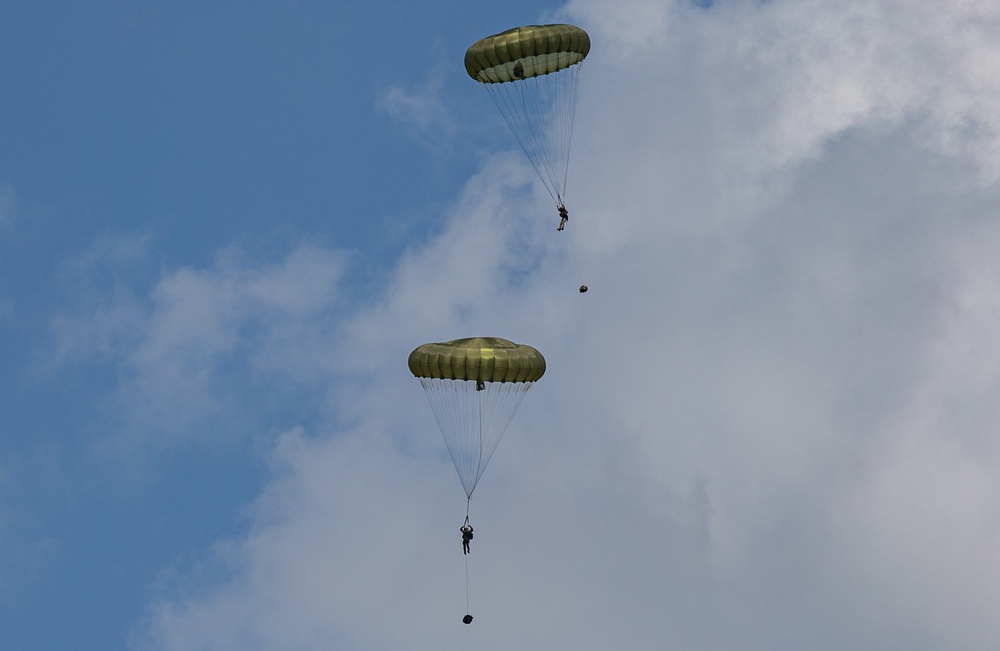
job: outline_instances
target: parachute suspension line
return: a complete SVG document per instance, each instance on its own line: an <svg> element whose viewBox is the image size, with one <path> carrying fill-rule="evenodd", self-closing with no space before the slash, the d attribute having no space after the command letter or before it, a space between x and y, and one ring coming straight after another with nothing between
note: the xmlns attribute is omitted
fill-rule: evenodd
<svg viewBox="0 0 1000 651"><path fill-rule="evenodd" d="M478 401L478 453L476 463L476 470L475 474L477 479L480 477L484 468L483 463L483 436L484 418L483 420L484 401L482 396L485 391L485 383L481 381L477 381L476 389ZM471 502L471 493L468 498Z"/></svg>
<svg viewBox="0 0 1000 651"><path fill-rule="evenodd" d="M468 472L465 459L462 453L467 444L461 438L472 420L467 411L467 407L463 399L467 382L456 382L433 378L419 378L421 384L424 388L451 457L468 496L471 488L467 480Z"/></svg>
<svg viewBox="0 0 1000 651"><path fill-rule="evenodd" d="M565 150L566 162L563 172L562 187L564 194L568 181L569 157L570 153L579 86L578 80L582 62L569 68L568 91L561 96L564 106L557 110L562 114L569 117L564 122L565 126L562 135L561 150Z"/></svg>
<svg viewBox="0 0 1000 651"><path fill-rule="evenodd" d="M545 154L536 129L532 129L528 118L524 116L522 112L526 112L524 94L519 88L512 89L506 84L487 84L483 83L505 121L508 125L526 156L545 186L550 195L555 200L555 196L551 180L547 178L543 161L539 159ZM520 83L528 83L528 79ZM523 108L518 109L519 103Z"/></svg>
<svg viewBox="0 0 1000 651"><path fill-rule="evenodd" d="M566 190L570 146L581 62L557 72L528 78L511 83L483 83L504 119L554 201L559 203Z"/></svg>
<svg viewBox="0 0 1000 651"><path fill-rule="evenodd" d="M535 142L535 154L547 176L550 193L554 192L557 196L565 190L560 183L560 168L564 167L566 162L561 149L557 149L553 137L557 130L556 126L561 116L556 111L558 107L557 99L548 97L553 89L557 89L559 80L546 75L528 79L521 89L525 114L537 116L537 120L528 123L536 131L532 135ZM519 84L510 84L511 87Z"/></svg>
<svg viewBox="0 0 1000 651"><path fill-rule="evenodd" d="M522 398L530 383L498 382L489 382L486 391L480 393L481 398L478 427L479 435L475 474L475 482L478 482L497 447Z"/></svg>
<svg viewBox="0 0 1000 651"><path fill-rule="evenodd" d="M479 480L486 468L524 394L534 382L483 382L480 390L474 380L456 380L436 378L419 378L437 420L446 444L468 498L470 498ZM475 391L475 397L468 394Z"/></svg>

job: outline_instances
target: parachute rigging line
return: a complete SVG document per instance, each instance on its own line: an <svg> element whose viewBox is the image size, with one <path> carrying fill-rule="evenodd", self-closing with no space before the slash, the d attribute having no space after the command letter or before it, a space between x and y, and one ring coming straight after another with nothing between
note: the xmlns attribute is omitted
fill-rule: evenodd
<svg viewBox="0 0 1000 651"><path fill-rule="evenodd" d="M477 389L477 381L436 378L418 378L426 393L466 493L470 498L480 478L485 470L522 398L534 382L485 382L484 390Z"/></svg>
<svg viewBox="0 0 1000 651"><path fill-rule="evenodd" d="M566 194L570 150L579 84L581 62L558 72L519 80L513 83L480 83L485 87L518 143L557 206Z"/></svg>
<svg viewBox="0 0 1000 651"><path fill-rule="evenodd" d="M478 434L479 442L478 449L479 451L476 470L476 475L481 477L483 462L483 434L484 406L482 396L485 389L485 383L481 382L477 382L476 393L478 400L479 411L478 426ZM468 515L468 502L471 502L471 494L468 495L467 510Z"/></svg>

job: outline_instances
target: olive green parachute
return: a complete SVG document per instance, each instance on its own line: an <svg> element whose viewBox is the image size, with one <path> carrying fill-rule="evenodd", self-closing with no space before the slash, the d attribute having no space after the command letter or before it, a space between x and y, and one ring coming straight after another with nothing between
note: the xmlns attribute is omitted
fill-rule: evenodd
<svg viewBox="0 0 1000 651"><path fill-rule="evenodd" d="M562 70L581 62L590 51L590 36L580 28L565 24L551 24L519 27L479 40L468 49L465 58L465 69L474 80L486 83L502 83L544 75Z"/></svg>
<svg viewBox="0 0 1000 651"><path fill-rule="evenodd" d="M430 343L419 346L409 355L408 364L410 370L423 386L468 498L470 498L524 394L545 372L545 360L539 352L530 346L516 344L508 340L494 337L476 337L440 343Z"/></svg>
<svg viewBox="0 0 1000 651"><path fill-rule="evenodd" d="M420 346L409 355L408 365L414 377L491 382L534 382L542 376L545 370L545 360L537 350L528 345L519 345L504 339L491 337L477 337L441 343L431 343Z"/></svg>
<svg viewBox="0 0 1000 651"><path fill-rule="evenodd" d="M565 198L570 147L576 102L580 65L590 51L591 44L589 35L577 26L564 24L523 26L481 39L470 47L465 56L465 66L469 75L487 89L546 188L559 206Z"/></svg>

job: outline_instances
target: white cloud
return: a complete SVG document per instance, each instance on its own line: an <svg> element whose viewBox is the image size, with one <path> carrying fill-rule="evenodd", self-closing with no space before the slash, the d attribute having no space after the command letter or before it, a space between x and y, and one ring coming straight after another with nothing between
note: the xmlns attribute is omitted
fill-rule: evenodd
<svg viewBox="0 0 1000 651"><path fill-rule="evenodd" d="M437 74L429 81L413 90L408 90L398 85L391 86L379 94L377 106L393 117L415 128L422 133L430 132L443 125L447 125L452 121L449 117L446 108L439 95L444 81L443 75Z"/></svg>
<svg viewBox="0 0 1000 651"><path fill-rule="evenodd" d="M250 264L238 250L223 251L211 268L164 271L145 298L138 296L134 281L122 266L141 257L139 241L133 238L111 245L104 241L72 267L71 275L79 289L75 311L54 320L55 347L48 373L58 364L95 358L115 366L119 387L108 409L118 420L102 445L158 448L194 444L208 445L232 435L247 436L255 418L291 393L311 393L305 388L331 372L331 318L342 302L339 283L348 261L344 254L306 245L279 262L268 265ZM206 430L216 430L212 437L201 436Z"/></svg>
<svg viewBox="0 0 1000 651"><path fill-rule="evenodd" d="M827 142L852 129L885 134L906 124L917 125L921 145L971 164L975 180L985 187L1000 179L1000 120L992 109L1000 95L1000 76L993 61L1000 60L1000 46L988 36L998 17L990 3L910 2L871 0L836 3L814 2L727 2L708 12L679 3L632 2L644 8L623 12L620 5L578 0L569 7L594 34L594 47L586 75L599 75L614 85L615 101L598 101L606 91L595 83L584 83L583 96L593 98L581 105L584 138L599 139L601 151L617 142L630 142L647 172L659 171L668 186L675 177L682 188L699 194L712 189L717 212L731 220L781 195L800 162L820 155ZM645 201L653 190L651 179L638 185ZM692 171L700 177L692 184Z"/></svg>
<svg viewBox="0 0 1000 651"><path fill-rule="evenodd" d="M378 110L405 125L426 145L436 149L450 145L450 141L457 133L459 124L445 91L449 76L456 71L444 57L439 43L434 45L435 54L426 58L430 61L436 61L423 67L405 67L400 72L417 73L411 77L406 76L404 81L379 89L375 105Z"/></svg>
<svg viewBox="0 0 1000 651"><path fill-rule="evenodd" d="M456 201L446 231L405 255L384 295L351 314L333 310L342 255L309 248L263 269L222 256L212 269L168 272L151 296L144 333L125 355L141 396L176 396L185 381L212 397L223 360L240 358L268 382L319 383L331 398L327 424L287 433L274 450L275 478L254 507L255 523L247 536L221 544L203 568L166 581L135 637L135 648L545 648L992 649L1000 640L993 608L1000 586L996 556L1000 495L995 318L1000 299L995 251L998 117L988 110L1000 70L973 61L1000 60L980 25L996 24L1000 11L987 3L813 2L727 3L706 12L635 0L631 14L606 3L575 1L568 9L596 34L584 81L571 184L572 233L554 234L553 213L517 157L490 161ZM464 505L429 410L405 367L405 356L419 342L490 333L537 346L550 362L546 377L529 393L472 502L477 534L470 560L473 625L464 628L464 567L457 529ZM591 293L577 295L568 235L572 234Z"/></svg>

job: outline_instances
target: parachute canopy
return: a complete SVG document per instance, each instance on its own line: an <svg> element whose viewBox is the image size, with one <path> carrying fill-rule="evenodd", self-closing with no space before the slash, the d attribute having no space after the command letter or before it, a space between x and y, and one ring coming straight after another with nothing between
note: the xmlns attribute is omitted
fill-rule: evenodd
<svg viewBox="0 0 1000 651"><path fill-rule="evenodd" d="M465 68L472 78L483 83L502 83L544 75L568 68L582 61L590 53L590 36L580 28L565 24L520 26L479 40L468 49L465 58Z"/></svg>
<svg viewBox="0 0 1000 651"><path fill-rule="evenodd" d="M408 365L415 377L429 379L442 379L490 382L534 382L542 376L545 370L545 360L539 352L530 346L514 344L508 340L494 337L477 337L441 343L430 343L419 346L409 356Z"/></svg>
<svg viewBox="0 0 1000 651"><path fill-rule="evenodd" d="M430 343L419 346L409 356L408 367L424 388L468 498L470 498L492 455L498 445L524 394L545 372L545 360L539 352L530 346L516 344L508 340L494 337L476 337L440 343Z"/></svg>
<svg viewBox="0 0 1000 651"><path fill-rule="evenodd" d="M561 205L565 196L570 146L575 109L580 65L590 51L590 37L584 30L567 23L518 27L477 41L466 51L465 64L468 74L486 88L555 202Z"/></svg>

